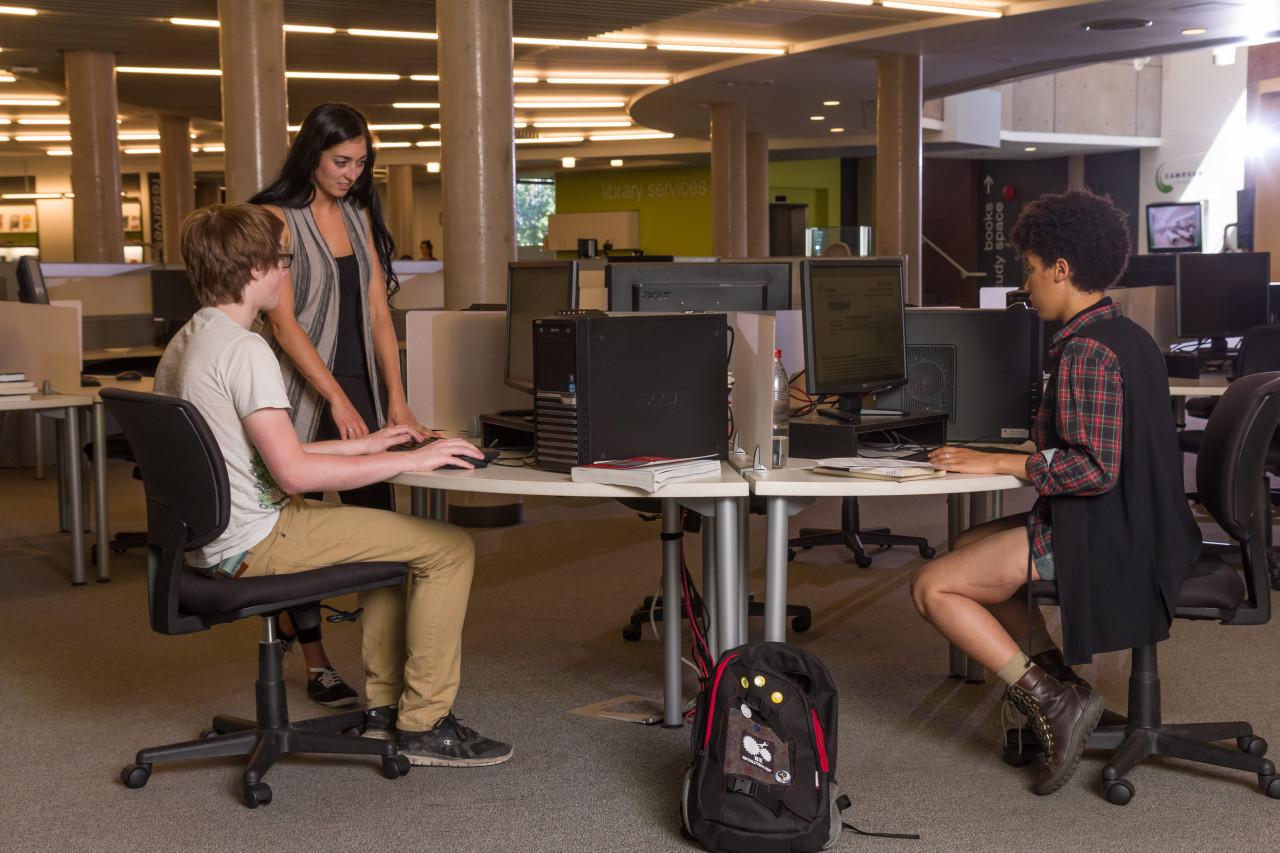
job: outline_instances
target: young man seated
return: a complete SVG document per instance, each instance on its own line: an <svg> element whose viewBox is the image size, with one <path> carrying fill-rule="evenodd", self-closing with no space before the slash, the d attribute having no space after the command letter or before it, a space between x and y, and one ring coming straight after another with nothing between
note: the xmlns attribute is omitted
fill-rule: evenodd
<svg viewBox="0 0 1280 853"><path fill-rule="evenodd" d="M1103 699L1066 664L1087 663L1095 653L1132 648L1166 639L1181 585L1199 556L1200 536L1187 505L1163 358L1154 341L1102 292L1122 275L1131 246L1123 214L1107 198L1078 190L1043 197L1025 208L1008 240L1024 261L1025 287L1041 318L1065 323L1051 341L1051 373L1033 430L1037 452L1030 455L985 453L957 447L938 448L929 457L934 465L954 472L1014 475L1029 480L1039 496L1029 514L997 520L965 532L951 552L920 568L911 582L916 609L945 636L1007 683L1007 700L1026 715L1044 748L1044 766L1032 789L1039 794L1052 793L1069 779L1103 710ZM1060 652L1038 610L1012 597L1028 580L1057 580L1064 644Z"/></svg>
<svg viewBox="0 0 1280 853"><path fill-rule="evenodd" d="M258 315L274 307L293 256L281 252L282 221L261 207L235 203L197 210L184 221L181 244L192 286L203 307L168 344L156 373L155 391L191 401L205 417L227 463L232 505L228 527L218 539L188 555L191 563L210 576L231 578L298 572L345 562L392 561L410 565L408 585L361 592L358 603L363 610L363 653L369 709L367 735L396 739L400 751L414 764L455 766L490 765L509 760L513 749L461 725L451 711L459 683L461 635L474 565L474 546L466 532L447 524L384 511L304 500L300 492L353 489L410 471L428 471L449 463L470 468L468 460L483 454L462 439L442 439L408 452L384 453L389 447L423 437L407 426L389 427L357 440L300 444L288 415L289 403L279 366L266 341L248 329Z"/></svg>

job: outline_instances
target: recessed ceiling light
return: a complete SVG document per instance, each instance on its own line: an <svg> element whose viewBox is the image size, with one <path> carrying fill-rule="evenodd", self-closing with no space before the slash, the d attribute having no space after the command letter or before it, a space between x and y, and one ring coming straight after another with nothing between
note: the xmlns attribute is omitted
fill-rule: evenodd
<svg viewBox="0 0 1280 853"><path fill-rule="evenodd" d="M355 73L335 72L286 71L285 76L289 78L316 79L345 80L359 80L392 81L401 79L399 74Z"/></svg>
<svg viewBox="0 0 1280 853"><path fill-rule="evenodd" d="M842 127L833 127L828 130L833 133L841 133L846 130Z"/></svg>
<svg viewBox="0 0 1280 853"><path fill-rule="evenodd" d="M347 34L362 36L413 39L419 39L434 40L438 39L438 33L429 32L397 31L394 30L365 29L346 29Z"/></svg>
<svg viewBox="0 0 1280 853"><path fill-rule="evenodd" d="M562 166L565 168L574 168L576 164L576 159L573 157L563 157L561 160Z"/></svg>
<svg viewBox="0 0 1280 853"><path fill-rule="evenodd" d="M820 121L825 120L825 116L819 115L810 116L810 121Z"/></svg>
<svg viewBox="0 0 1280 853"><path fill-rule="evenodd" d="M1118 31L1143 28L1152 25L1152 21L1138 18L1118 18L1114 19L1102 19L1081 23L1081 28L1087 31Z"/></svg>
<svg viewBox="0 0 1280 853"><path fill-rule="evenodd" d="M563 143L580 142L584 141L584 136L541 136L530 138L518 138L514 140L516 144L553 143Z"/></svg>
<svg viewBox="0 0 1280 853"><path fill-rule="evenodd" d="M441 166L440 162L436 161L430 161L426 163L426 168L429 173L439 173Z"/></svg>
<svg viewBox="0 0 1280 853"><path fill-rule="evenodd" d="M0 106L21 106L25 107L42 106L57 106L61 105L61 101L56 99L26 98L0 98Z"/></svg>
<svg viewBox="0 0 1280 853"><path fill-rule="evenodd" d="M440 105L438 102L397 102L392 104L393 108L400 109L439 109Z"/></svg>
<svg viewBox="0 0 1280 853"><path fill-rule="evenodd" d="M158 147L138 147L134 148L123 148L124 153L133 155L152 154L160 154L162 150Z"/></svg>
<svg viewBox="0 0 1280 853"><path fill-rule="evenodd" d="M602 41L523 37L512 37L512 44L576 47L626 49L646 49L647 45L641 42Z"/></svg>
<svg viewBox="0 0 1280 853"><path fill-rule="evenodd" d="M69 125L70 121L69 117L49 117L47 118L21 118L16 120L19 125ZM9 123L7 119L0 123Z"/></svg>
<svg viewBox="0 0 1280 853"><path fill-rule="evenodd" d="M655 45L659 50L726 53L760 54L765 55L781 55L786 53L785 48L767 47L759 47L728 45L684 44L672 43L663 43Z"/></svg>
<svg viewBox="0 0 1280 853"><path fill-rule="evenodd" d="M966 8L946 5L936 5L924 3L904 2L897 0L881 0L881 6L888 8L975 17L992 18L1003 18L1003 12L999 10L987 9Z"/></svg>
<svg viewBox="0 0 1280 853"><path fill-rule="evenodd" d="M626 105L624 100L582 100L560 101L548 100L544 101L523 99L516 99L513 106L517 109L571 109L620 108Z"/></svg>
<svg viewBox="0 0 1280 853"><path fill-rule="evenodd" d="M588 127L630 127L633 123L629 120L596 120L585 119L581 120L573 120L549 122L532 122L534 128L565 128Z"/></svg>
<svg viewBox="0 0 1280 853"><path fill-rule="evenodd" d="M70 148L54 148L52 149L47 149L46 154L50 156L70 156L72 152Z"/></svg>
<svg viewBox="0 0 1280 853"><path fill-rule="evenodd" d="M613 85L661 85L670 83L669 78L653 77L585 77L563 76L549 76L546 82L554 84Z"/></svg>
<svg viewBox="0 0 1280 853"><path fill-rule="evenodd" d="M388 141L376 141L373 145L377 148L395 148L410 147L411 143L406 141L386 142Z"/></svg>
<svg viewBox="0 0 1280 853"><path fill-rule="evenodd" d="M590 141L615 141L665 139L674 137L674 133L652 132L622 134L618 133L606 134L596 134L589 137Z"/></svg>
<svg viewBox="0 0 1280 853"><path fill-rule="evenodd" d="M34 16L38 14L37 10L32 8L8 6L0 6L0 14L27 16Z"/></svg>
<svg viewBox="0 0 1280 853"><path fill-rule="evenodd" d="M1190 28L1182 30L1180 34L1184 36L1202 35L1206 33L1208 29L1202 28Z"/></svg>
<svg viewBox="0 0 1280 853"><path fill-rule="evenodd" d="M840 101L836 100L828 100L823 102L823 106L836 106L840 105Z"/></svg>
<svg viewBox="0 0 1280 853"><path fill-rule="evenodd" d="M160 74L210 76L221 76L221 69L189 68L159 67L125 66L118 66L115 70L119 73Z"/></svg>
<svg viewBox="0 0 1280 853"><path fill-rule="evenodd" d="M621 159L610 159L610 167L619 167L624 165L624 161Z"/></svg>
<svg viewBox="0 0 1280 853"><path fill-rule="evenodd" d="M410 79L414 81L434 82L439 80L439 75L410 75Z"/></svg>

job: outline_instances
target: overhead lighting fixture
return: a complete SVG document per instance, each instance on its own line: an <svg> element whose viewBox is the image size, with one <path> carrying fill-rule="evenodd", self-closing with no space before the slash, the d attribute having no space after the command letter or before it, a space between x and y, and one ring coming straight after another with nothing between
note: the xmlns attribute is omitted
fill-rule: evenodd
<svg viewBox="0 0 1280 853"><path fill-rule="evenodd" d="M520 84L535 84L539 82L539 78L535 76L515 76L513 79L513 83Z"/></svg>
<svg viewBox="0 0 1280 853"><path fill-rule="evenodd" d="M0 117L0 125L8 125L13 122L9 119Z"/></svg>
<svg viewBox="0 0 1280 853"><path fill-rule="evenodd" d="M544 144L565 143L582 142L585 138L582 136L542 136L533 138L515 138L515 144L536 144L540 143Z"/></svg>
<svg viewBox="0 0 1280 853"><path fill-rule="evenodd" d="M168 21L172 24L184 26L206 27L217 28L221 25L217 19L201 19L178 17L171 17Z"/></svg>
<svg viewBox="0 0 1280 853"><path fill-rule="evenodd" d="M123 149L124 153L132 155L143 155L160 154L162 150L158 147L136 147L134 148L127 148Z"/></svg>
<svg viewBox="0 0 1280 853"><path fill-rule="evenodd" d="M647 45L640 42L601 41L522 37L512 37L512 44L575 47L625 49L646 49Z"/></svg>
<svg viewBox="0 0 1280 853"><path fill-rule="evenodd" d="M284 31L289 32L324 34L334 34L338 31L336 28L324 26L298 25L292 24L283 24Z"/></svg>
<svg viewBox="0 0 1280 853"><path fill-rule="evenodd" d="M202 147L202 151L205 153L222 153L226 150L224 144L210 144Z"/></svg>
<svg viewBox="0 0 1280 853"><path fill-rule="evenodd" d="M985 18L1001 18L1004 14L1001 10L969 8L955 6L908 2L900 2L900 0L880 0L883 7L896 9Z"/></svg>
<svg viewBox="0 0 1280 853"><path fill-rule="evenodd" d="M61 193L37 193L8 193L0 194L0 198L7 200L29 200L52 199L57 199L62 197Z"/></svg>
<svg viewBox="0 0 1280 853"><path fill-rule="evenodd" d="M842 127L833 127L828 130L833 133L842 133L846 130Z"/></svg>
<svg viewBox="0 0 1280 853"><path fill-rule="evenodd" d="M1187 36L1202 35L1208 32L1206 28L1189 28L1181 31L1180 35Z"/></svg>
<svg viewBox="0 0 1280 853"><path fill-rule="evenodd" d="M0 14L24 16L36 16L38 13L36 9L23 7L5 6L0 6Z"/></svg>
<svg viewBox="0 0 1280 853"><path fill-rule="evenodd" d="M157 67L127 66L117 66L116 71L120 73L159 74L209 76L221 76L221 69L183 68Z"/></svg>
<svg viewBox="0 0 1280 853"><path fill-rule="evenodd" d="M433 123L427 126L431 129L438 130L439 130L441 126L439 123Z"/></svg>
<svg viewBox="0 0 1280 853"><path fill-rule="evenodd" d="M824 106L838 106L841 102L837 100L828 100L822 102Z"/></svg>
<svg viewBox="0 0 1280 853"><path fill-rule="evenodd" d="M682 44L674 43L660 43L655 46L660 50L700 52L751 54L772 55L781 55L786 53L786 48L740 46L730 45Z"/></svg>
<svg viewBox="0 0 1280 853"><path fill-rule="evenodd" d="M392 81L401 79L400 75L394 74L327 72L286 71L285 77L290 78L315 79L348 80Z"/></svg>
<svg viewBox="0 0 1280 853"><path fill-rule="evenodd" d="M373 131L415 130L420 130L424 128L424 124L420 123L405 123L403 124L369 124L368 128Z"/></svg>
<svg viewBox="0 0 1280 853"><path fill-rule="evenodd" d="M392 104L393 108L400 109L439 109L440 105L438 102L397 102Z"/></svg>
<svg viewBox="0 0 1280 853"><path fill-rule="evenodd" d="M436 82L440 79L438 75L410 75L410 79L414 81L427 82Z"/></svg>
<svg viewBox="0 0 1280 853"><path fill-rule="evenodd" d="M573 109L620 108L626 105L624 100L613 100L545 101L516 99L513 106L517 109Z"/></svg>
<svg viewBox="0 0 1280 853"><path fill-rule="evenodd" d="M411 143L406 141L385 142L377 141L373 144L375 148L395 148L410 147Z"/></svg>
<svg viewBox="0 0 1280 853"><path fill-rule="evenodd" d="M377 37L430 40L438 40L438 34L433 32L422 32L370 29L354 29L350 28L345 31L350 35Z"/></svg>
<svg viewBox="0 0 1280 853"><path fill-rule="evenodd" d="M435 174L440 172L441 164L437 161L430 161L426 163L426 168L429 173Z"/></svg>
<svg viewBox="0 0 1280 853"><path fill-rule="evenodd" d="M49 117L47 118L21 118L16 120L19 125L69 125L70 121L69 117ZM0 120L0 123L9 123L8 120Z"/></svg>
<svg viewBox="0 0 1280 853"><path fill-rule="evenodd" d="M26 142L63 141L71 141L71 134L18 134L13 138L17 141Z"/></svg>
<svg viewBox="0 0 1280 853"><path fill-rule="evenodd" d="M873 5L873 0L818 0L818 2L826 2L847 5L869 6Z"/></svg>
<svg viewBox="0 0 1280 853"><path fill-rule="evenodd" d="M418 147L441 147L441 141L437 140L427 140L425 141L419 141L414 144Z"/></svg>
<svg viewBox="0 0 1280 853"><path fill-rule="evenodd" d="M6 135L0 135L0 142L8 142L10 138Z"/></svg>
<svg viewBox="0 0 1280 853"><path fill-rule="evenodd" d="M528 123L521 121L517 121L512 125L517 129L528 128Z"/></svg>
<svg viewBox="0 0 1280 853"><path fill-rule="evenodd" d="M615 141L638 140L664 139L675 137L675 133L653 132L646 133L616 134L596 134L589 137L589 141Z"/></svg>
<svg viewBox="0 0 1280 853"><path fill-rule="evenodd" d="M17 78L15 76L8 74L0 74L0 82L12 83L17 81Z"/></svg>
<svg viewBox="0 0 1280 853"><path fill-rule="evenodd" d="M57 99L41 98L0 98L0 106L19 106L24 107L47 106L60 106L62 102Z"/></svg>
<svg viewBox="0 0 1280 853"><path fill-rule="evenodd" d="M573 157L564 157L561 159L561 163L564 168L574 168L576 165L576 159Z"/></svg>
<svg viewBox="0 0 1280 853"><path fill-rule="evenodd" d="M161 135L157 132L149 133L124 133L118 134L118 139L122 141L146 141L159 140Z"/></svg>
<svg viewBox="0 0 1280 853"><path fill-rule="evenodd" d="M810 116L810 121L820 121L825 120L825 116L821 115Z"/></svg>
<svg viewBox="0 0 1280 853"><path fill-rule="evenodd" d="M621 159L610 159L610 167L620 167L624 165L624 161Z"/></svg>
<svg viewBox="0 0 1280 853"><path fill-rule="evenodd" d="M547 78L547 83L574 85L572 84L595 85L664 85L670 82L670 78L654 77L591 77L556 76Z"/></svg>
<svg viewBox="0 0 1280 853"><path fill-rule="evenodd" d="M70 148L54 148L52 149L47 149L46 154L50 156L70 156L72 152Z"/></svg>
<svg viewBox="0 0 1280 853"><path fill-rule="evenodd" d="M580 120L576 121L538 122L532 122L534 128L565 128L588 127L628 127L632 126L632 122L628 120L611 121L607 120Z"/></svg>
<svg viewBox="0 0 1280 853"><path fill-rule="evenodd" d="M1028 146L1024 148L1025 153L1026 152L1035 152L1038 148L1034 146Z"/></svg>

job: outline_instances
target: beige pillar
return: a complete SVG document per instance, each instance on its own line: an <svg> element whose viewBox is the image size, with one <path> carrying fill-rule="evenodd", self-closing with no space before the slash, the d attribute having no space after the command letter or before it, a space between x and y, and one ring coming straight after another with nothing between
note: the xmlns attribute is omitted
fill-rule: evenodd
<svg viewBox="0 0 1280 853"><path fill-rule="evenodd" d="M194 174L191 150L190 121L188 117L173 115L160 115L157 118L160 138L162 247L164 261L168 263L181 263L180 236L182 222L194 208L195 200Z"/></svg>
<svg viewBox="0 0 1280 853"><path fill-rule="evenodd" d="M226 201L245 202L274 177L282 164L288 146L283 17L283 0L218 0L223 128L225 147Z"/></svg>
<svg viewBox="0 0 1280 853"><path fill-rule="evenodd" d="M412 166L407 164L396 164L388 167L388 175L385 212L388 229L397 247L398 254L408 254L416 258L419 239L415 236Z"/></svg>
<svg viewBox="0 0 1280 853"><path fill-rule="evenodd" d="M921 274L921 184L922 162L921 112L922 100L922 61L920 56L890 55L877 59L877 123L875 244L877 253L883 255L902 255L907 257L907 302L922 305Z"/></svg>
<svg viewBox="0 0 1280 853"><path fill-rule="evenodd" d="M1085 159L1084 155L1069 155L1067 159L1068 171L1068 178L1067 183L1068 189L1085 189Z"/></svg>
<svg viewBox="0 0 1280 853"><path fill-rule="evenodd" d="M121 183L117 129L117 102L114 53L99 51L67 51L64 55L68 110L71 136L71 187L74 194L73 217L74 250L76 262L123 262L123 226L121 216Z"/></svg>
<svg viewBox="0 0 1280 853"><path fill-rule="evenodd" d="M213 177L201 177L195 181L195 206L200 209L220 202L221 196L221 181Z"/></svg>
<svg viewBox="0 0 1280 853"><path fill-rule="evenodd" d="M746 224L747 238L746 257L767 257L769 253L769 165L768 136L762 132L755 131L746 133Z"/></svg>
<svg viewBox="0 0 1280 853"><path fill-rule="evenodd" d="M1254 159L1255 195L1254 252L1271 252L1271 281L1280 281L1280 153L1274 146L1268 147L1259 146ZM1254 125L1273 134L1280 133L1280 77L1260 81L1259 88L1258 118Z"/></svg>
<svg viewBox="0 0 1280 853"><path fill-rule="evenodd" d="M478 302L505 302L506 265L517 258L514 192L515 187L513 82L512 77L512 17L510 0L453 0L436 4L437 17L441 139L441 170L443 213L443 247L449 259L444 268L445 309L459 309Z"/></svg>
<svg viewBox="0 0 1280 853"><path fill-rule="evenodd" d="M711 105L711 150L712 254L719 257L747 257L747 187L745 109L742 103L720 103Z"/></svg>

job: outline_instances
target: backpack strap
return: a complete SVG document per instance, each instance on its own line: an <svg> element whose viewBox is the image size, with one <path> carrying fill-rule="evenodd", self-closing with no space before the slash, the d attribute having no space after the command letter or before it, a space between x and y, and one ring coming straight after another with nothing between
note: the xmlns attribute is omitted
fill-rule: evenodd
<svg viewBox="0 0 1280 853"><path fill-rule="evenodd" d="M849 823L843 821L841 816L841 826L863 836L916 840L920 840L920 835L912 833L885 833L864 831ZM835 802L837 810L841 814L851 806L851 799L846 795L840 795Z"/></svg>
<svg viewBox="0 0 1280 853"><path fill-rule="evenodd" d="M772 811L775 817L780 816L783 806L783 802L769 792L769 787L747 777L736 775L727 775L726 780L726 791L750 796Z"/></svg>

